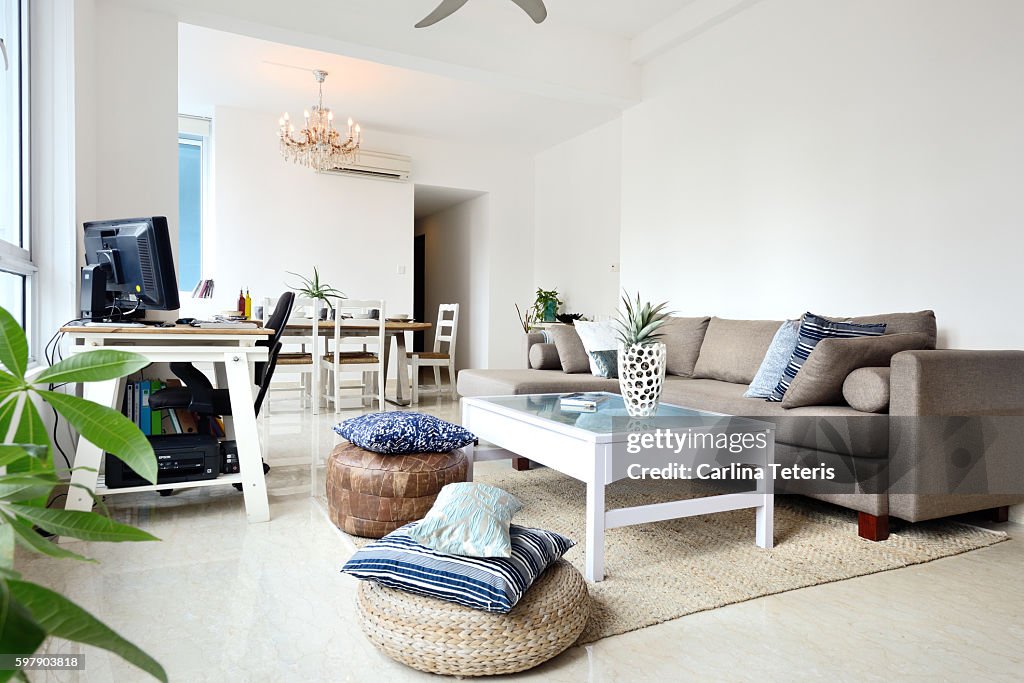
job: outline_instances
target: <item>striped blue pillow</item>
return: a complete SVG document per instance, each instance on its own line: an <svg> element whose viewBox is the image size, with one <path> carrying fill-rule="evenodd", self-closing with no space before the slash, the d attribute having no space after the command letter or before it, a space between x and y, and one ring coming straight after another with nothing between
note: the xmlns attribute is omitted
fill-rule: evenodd
<svg viewBox="0 0 1024 683"><path fill-rule="evenodd" d="M802 316L797 344L780 380L771 394L766 400L770 402L781 402L789 388L791 383L819 341L826 338L849 338L884 335L886 324L863 324L835 321L808 312Z"/></svg>
<svg viewBox="0 0 1024 683"><path fill-rule="evenodd" d="M545 569L562 557L576 543L552 531L511 526L511 558L475 558L447 555L418 544L408 534L420 522L413 522L370 544L356 552L344 566L342 572L392 588L431 597L490 612L507 613L512 609Z"/></svg>

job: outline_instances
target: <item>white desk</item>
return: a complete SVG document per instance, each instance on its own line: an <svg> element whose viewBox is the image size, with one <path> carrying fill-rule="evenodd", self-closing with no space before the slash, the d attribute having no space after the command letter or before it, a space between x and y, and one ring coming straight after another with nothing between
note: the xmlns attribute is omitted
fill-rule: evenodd
<svg viewBox="0 0 1024 683"><path fill-rule="evenodd" d="M142 355L154 363L185 362L214 364L218 386L228 388L233 415L224 417L228 438L234 438L237 442L240 474L220 475L217 479L108 489L98 475L103 451L83 438L79 439L73 465L72 483L86 487L87 491L72 485L69 491L65 508L69 510L91 510L93 502L88 490L100 495L236 484L242 484L247 518L250 523L269 521L270 513L262 463L262 456L254 407L254 363L268 361L268 348L254 344L274 333L271 329L222 330L201 329L184 326L169 328L107 328L74 326L61 329L73 342L71 352L81 352L103 347L114 347ZM84 384L84 398L119 411L126 380L122 379Z"/></svg>

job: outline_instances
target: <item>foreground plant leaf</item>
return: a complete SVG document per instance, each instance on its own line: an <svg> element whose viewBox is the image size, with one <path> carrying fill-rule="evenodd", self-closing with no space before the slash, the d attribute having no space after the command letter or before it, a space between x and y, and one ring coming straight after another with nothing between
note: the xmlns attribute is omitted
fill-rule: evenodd
<svg viewBox="0 0 1024 683"><path fill-rule="evenodd" d="M7 579L0 579L0 652L7 654L31 654L42 644L46 637L46 631L33 617L30 611L15 598L10 587ZM16 671L0 671L0 681L9 680Z"/></svg>
<svg viewBox="0 0 1024 683"><path fill-rule="evenodd" d="M59 559L71 559L90 562L96 561L73 552L42 537L34 530L32 526L17 518L1 513L13 531L18 542L27 549Z"/></svg>
<svg viewBox="0 0 1024 683"><path fill-rule="evenodd" d="M157 476L157 463L151 444L133 422L116 410L70 395L48 391L38 391L40 395L58 410L63 417L85 438L92 443L117 457L147 481L155 485Z"/></svg>
<svg viewBox="0 0 1024 683"><path fill-rule="evenodd" d="M0 308L0 361L9 373L17 378L23 379L26 371L28 359L28 347L25 333L21 326L7 310Z"/></svg>
<svg viewBox="0 0 1024 683"><path fill-rule="evenodd" d="M101 648L114 653L157 679L166 683L167 675L162 666L137 646L121 636L78 605L59 594L42 586L21 580L8 580L11 596L28 610L34 620L51 635Z"/></svg>
<svg viewBox="0 0 1024 683"><path fill-rule="evenodd" d="M40 373L33 381L38 384L54 384L70 382L91 382L113 380L136 372L151 364L145 357L135 353L116 350L97 350L76 354L59 362Z"/></svg>
<svg viewBox="0 0 1024 683"><path fill-rule="evenodd" d="M51 533L89 541L123 542L154 541L159 539L145 531L113 520L92 512L39 508L12 503L7 510Z"/></svg>

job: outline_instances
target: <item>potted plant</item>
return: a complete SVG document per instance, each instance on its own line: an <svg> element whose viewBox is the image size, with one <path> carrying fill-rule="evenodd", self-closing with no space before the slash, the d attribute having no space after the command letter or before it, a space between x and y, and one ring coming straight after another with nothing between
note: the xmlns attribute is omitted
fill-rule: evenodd
<svg viewBox="0 0 1024 683"><path fill-rule="evenodd" d="M667 320L670 314L665 308L668 304L664 302L655 306L648 302L641 304L639 292L633 302L624 292L623 300L624 310L616 320L620 342L618 357L618 372L621 392L628 414L633 417L649 417L656 414L665 379L667 352L665 344L657 341L660 337L659 329Z"/></svg>
<svg viewBox="0 0 1024 683"><path fill-rule="evenodd" d="M557 289L547 290L538 287L533 309L535 319L545 322L555 322L558 309L563 303L558 297L558 293Z"/></svg>
<svg viewBox="0 0 1024 683"><path fill-rule="evenodd" d="M309 278L290 271L288 273L300 279L301 283L300 287L289 285L298 294L307 298L324 301L328 307L321 309L318 313L321 320L327 319L328 308L333 316L334 308L330 299L335 298L345 298L347 295L328 284L320 281L318 269L314 267L313 277Z"/></svg>
<svg viewBox="0 0 1024 683"><path fill-rule="evenodd" d="M92 511L74 511L45 507L55 488L65 483L58 477L53 462L52 444L36 403L51 407L85 438L99 448L118 457L149 482L156 483L158 468L152 446L136 425L119 412L68 393L55 391L56 384L111 380L136 372L150 364L143 355L111 349L80 352L39 372L28 370L28 348L24 331L10 313L0 307L0 423L5 437L0 449L0 647L2 653L29 658L50 636L88 644L114 653L160 681L167 681L167 673L157 661L60 593L23 577L14 567L14 545L58 559L87 560L66 546L51 542L43 534L93 541L133 542L159 540L148 533ZM0 671L0 680L28 680L16 658L13 670Z"/></svg>

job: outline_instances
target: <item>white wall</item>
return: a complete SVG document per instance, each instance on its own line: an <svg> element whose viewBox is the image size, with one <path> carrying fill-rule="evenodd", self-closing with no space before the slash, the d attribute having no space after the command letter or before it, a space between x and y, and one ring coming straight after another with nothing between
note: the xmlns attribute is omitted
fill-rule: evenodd
<svg viewBox="0 0 1024 683"><path fill-rule="evenodd" d="M416 221L416 235L424 235L425 245L426 282L424 291L426 320L436 326L439 304L460 303L459 329L456 340L456 369L485 367L487 363L487 346L480 342L488 337L487 318L478 314L481 301L486 299L488 290L483 269L473 269L470 264L486 261L486 232L490 217L490 198L485 195L461 203ZM433 334L426 334L427 350L431 350Z"/></svg>
<svg viewBox="0 0 1024 683"><path fill-rule="evenodd" d="M615 120L539 154L536 159L535 176L536 207L534 276L536 285L548 289L557 288L564 303L563 312L578 312L590 317L609 315L616 309L619 289L619 246L621 217L622 121Z"/></svg>
<svg viewBox="0 0 1024 683"><path fill-rule="evenodd" d="M1024 7L1018 0L904 0L900 2L849 0L775 0L758 4L651 63L645 71L645 101L624 116L622 283L652 299L668 298L683 313L778 318L811 310L838 315L934 308L947 346L983 348L1024 348L1024 321L1005 312L1024 284L1021 267L1024 170Z"/></svg>
<svg viewBox="0 0 1024 683"><path fill-rule="evenodd" d="M293 281L284 271L309 272L318 264L322 277L352 297L385 298L391 311L411 311L413 287L414 185L342 176L320 175L288 163L280 156L274 133L278 114L217 106L213 126L214 181L216 188L215 224L206 228L205 276L214 278L226 308L230 307L239 287L249 287L255 296L275 295ZM369 149L412 156L415 183L488 192L489 210L474 239L472 259L463 266L472 274L472 310L463 312L474 321L479 366L510 367L517 361L518 349L517 324L513 304L528 297L532 280L533 230L532 159L514 150L467 145L375 131L368 127Z"/></svg>
<svg viewBox="0 0 1024 683"><path fill-rule="evenodd" d="M78 196L78 231L86 220L156 215L167 216L173 246L177 247L178 181L177 156L177 19L173 15L150 11L120 0L81 0L75 4L76 189Z"/></svg>
<svg viewBox="0 0 1024 683"><path fill-rule="evenodd" d="M409 311L412 303L413 185L316 173L307 168L286 162L280 155L274 131L277 119L271 114L217 106L214 117L213 150L216 188L215 225L204 233L210 256L204 260L205 276L215 280L217 301L230 309L240 288L247 287L255 300L277 296L299 280L286 272L290 271L311 277L315 265L322 279L353 298L383 298L391 311Z"/></svg>

